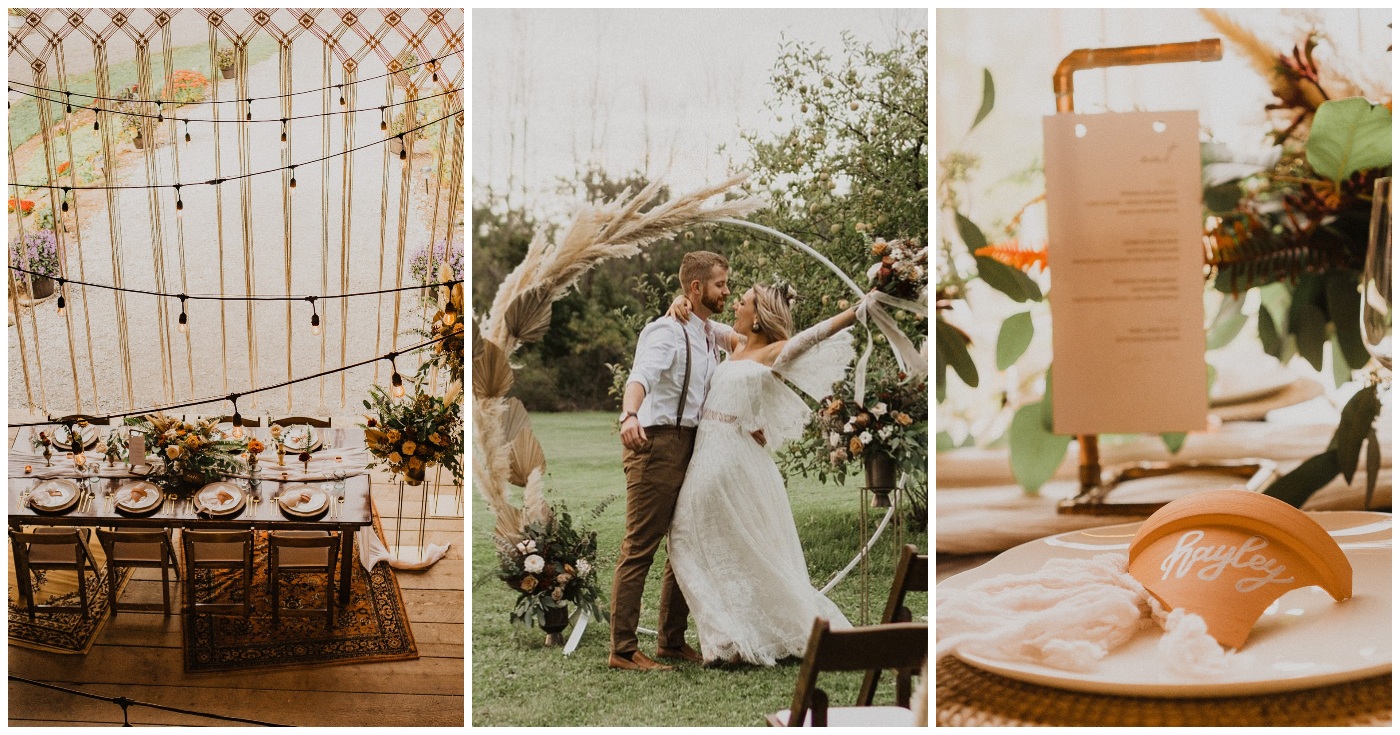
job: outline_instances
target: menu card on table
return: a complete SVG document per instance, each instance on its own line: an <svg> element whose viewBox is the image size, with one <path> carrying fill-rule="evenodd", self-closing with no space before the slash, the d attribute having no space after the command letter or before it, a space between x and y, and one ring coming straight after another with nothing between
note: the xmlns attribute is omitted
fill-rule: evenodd
<svg viewBox="0 0 1400 735"><path fill-rule="evenodd" d="M128 442L129 464L133 466L145 465L145 452L144 435L139 433L132 433Z"/></svg>
<svg viewBox="0 0 1400 735"><path fill-rule="evenodd" d="M1207 388L1203 295L1203 255L1198 124L1196 111L1048 115L1043 121L1049 241L1048 260L1052 281L1049 297L1053 322L1053 423L1056 434L1181 432L1206 428Z"/></svg>

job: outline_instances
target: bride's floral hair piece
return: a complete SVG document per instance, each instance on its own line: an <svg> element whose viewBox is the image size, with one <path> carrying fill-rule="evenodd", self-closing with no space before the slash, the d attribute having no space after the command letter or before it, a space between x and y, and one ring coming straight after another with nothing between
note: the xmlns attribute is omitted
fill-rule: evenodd
<svg viewBox="0 0 1400 735"><path fill-rule="evenodd" d="M754 295L755 316L753 328L775 342L788 339L794 332L791 307L797 298L797 292L790 284L775 278L775 282L771 284L755 283L753 287Z"/></svg>

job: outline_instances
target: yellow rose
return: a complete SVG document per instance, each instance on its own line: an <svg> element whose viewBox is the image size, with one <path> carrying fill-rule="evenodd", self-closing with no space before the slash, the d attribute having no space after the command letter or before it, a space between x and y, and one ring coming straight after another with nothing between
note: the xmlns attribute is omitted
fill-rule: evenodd
<svg viewBox="0 0 1400 735"><path fill-rule="evenodd" d="M520 582L520 587L522 591L529 592L534 590L538 586L538 582L537 578L531 575L526 575Z"/></svg>
<svg viewBox="0 0 1400 735"><path fill-rule="evenodd" d="M273 439L275 440L279 439L281 435L283 430L281 426L277 424L273 424L270 429L270 433Z"/></svg>
<svg viewBox="0 0 1400 735"><path fill-rule="evenodd" d="M418 444L411 440L406 440L402 446L402 453L406 456L410 456L414 454Z"/></svg>
<svg viewBox="0 0 1400 735"><path fill-rule="evenodd" d="M397 452L393 452L388 455L387 459L390 463L396 465L403 463L403 457Z"/></svg>
<svg viewBox="0 0 1400 735"><path fill-rule="evenodd" d="M397 443L401 438L401 434L398 430L394 429L390 429L385 433L390 443Z"/></svg>
<svg viewBox="0 0 1400 735"><path fill-rule="evenodd" d="M894 415L894 421L901 426L908 426L912 424L913 420L909 415L901 412L896 412Z"/></svg>
<svg viewBox="0 0 1400 735"><path fill-rule="evenodd" d="M859 455L863 449L863 445L858 438L854 437L850 438L849 446L850 452L852 456Z"/></svg>
<svg viewBox="0 0 1400 735"><path fill-rule="evenodd" d="M417 470L423 467L424 465L423 461L415 457L408 459L408 467L413 470Z"/></svg>
<svg viewBox="0 0 1400 735"><path fill-rule="evenodd" d="M166 457L171 460L175 460L179 458L183 452L182 448L178 445L172 445L166 449Z"/></svg>
<svg viewBox="0 0 1400 735"><path fill-rule="evenodd" d="M441 446L445 446L446 442L442 436L436 432L435 432L430 435L429 440L431 443Z"/></svg>

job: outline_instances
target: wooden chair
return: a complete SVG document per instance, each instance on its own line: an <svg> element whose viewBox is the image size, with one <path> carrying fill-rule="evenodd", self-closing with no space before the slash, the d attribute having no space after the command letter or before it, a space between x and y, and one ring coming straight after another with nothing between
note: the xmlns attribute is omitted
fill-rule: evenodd
<svg viewBox="0 0 1400 735"><path fill-rule="evenodd" d="M285 427L293 425L306 425L317 428L330 428L331 424L331 418L320 418L296 416L292 416L269 421L269 426L276 424Z"/></svg>
<svg viewBox="0 0 1400 735"><path fill-rule="evenodd" d="M197 531L186 529L182 533L185 567L186 608L192 614L203 612L214 614L240 613L246 618L250 616L251 608L253 565L253 531ZM195 569L234 569L243 571L244 599L243 604L223 603L197 603Z"/></svg>
<svg viewBox="0 0 1400 735"><path fill-rule="evenodd" d="M917 546L906 544L902 549L900 559L896 566L894 577L888 601L880 622L884 624L912 622L913 618L912 613L905 605L906 592L927 592L929 575L928 556L918 554ZM869 706L873 704L875 692L882 672L878 670L866 671L856 702L856 706Z"/></svg>
<svg viewBox="0 0 1400 735"><path fill-rule="evenodd" d="M84 570L90 567L96 578L101 572L88 546L91 536L88 528L67 528L37 527L28 532L11 529L10 533L17 576L17 587L31 621L35 619L36 612L80 612L85 620L91 618ZM80 604L77 608L70 605L40 605L35 602L35 593L31 570L71 570L76 572Z"/></svg>
<svg viewBox="0 0 1400 735"><path fill-rule="evenodd" d="M240 425L244 427L262 427L262 417L251 418L240 415ZM233 424L233 415L221 416L217 418L219 424ZM186 415L185 419L187 422L197 417Z"/></svg>
<svg viewBox="0 0 1400 735"><path fill-rule="evenodd" d="M59 425L71 423L76 424L80 419L89 425L100 426L109 426L113 420L109 417L98 417L79 414L75 414L55 419L52 419L52 423Z"/></svg>
<svg viewBox="0 0 1400 735"><path fill-rule="evenodd" d="M909 708L912 677L926 659L928 650L928 624L904 623L861 627L850 630L832 631L826 619L817 617L798 676L794 697L790 708L766 716L769 726L847 726L913 726L913 713ZM816 685L820 672L869 670L894 668L897 672L897 706L830 707L826 693Z"/></svg>
<svg viewBox="0 0 1400 735"><path fill-rule="evenodd" d="M131 611L153 611L159 609L168 617L171 613L169 586L169 573L173 568L177 581L180 577L179 566L170 529L156 530L119 530L111 531L99 528L97 534L104 551L107 561L109 608L114 619L119 610L117 589L120 570L124 568L160 568L163 603L159 606L149 603L128 603L124 609Z"/></svg>
<svg viewBox="0 0 1400 735"><path fill-rule="evenodd" d="M273 623L280 626L280 615L284 613L296 615L316 615L325 613L327 628L334 627L335 577L340 539L337 535L322 531L277 531L268 534L269 556L269 583L271 590ZM282 609L280 605L280 577L283 572L303 573L322 571L326 574L325 608Z"/></svg>

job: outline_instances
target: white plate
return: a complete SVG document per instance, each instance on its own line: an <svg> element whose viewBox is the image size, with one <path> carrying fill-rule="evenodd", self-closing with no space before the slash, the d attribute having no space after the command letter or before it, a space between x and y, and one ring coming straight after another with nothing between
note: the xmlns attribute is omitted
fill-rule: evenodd
<svg viewBox="0 0 1400 735"><path fill-rule="evenodd" d="M970 665L1014 679L1060 688L1106 694L1159 697L1219 697L1260 694L1301 689L1366 678L1391 671L1391 518L1390 514L1347 511L1309 513L1337 540L1353 568L1353 597L1340 603L1316 586L1288 591L1262 615L1239 652L1235 675L1215 682L1174 675L1161 665L1156 648L1163 631L1156 625L1147 626L1124 645L1112 651L1090 672L1072 672L1029 663L997 661L961 652L954 654ZM1066 533L1026 543L1007 551L982 566L950 578L936 586L941 595L1000 574L1023 574L1038 570L1051 558L1089 558L1105 552L1124 553L1141 522Z"/></svg>
<svg viewBox="0 0 1400 735"><path fill-rule="evenodd" d="M317 429L308 425L298 424L284 428L281 436L288 452L294 454L306 451L313 451L320 447L321 440Z"/></svg>
<svg viewBox="0 0 1400 735"><path fill-rule="evenodd" d="M66 426L56 426L50 434L53 438L53 444L57 448L69 451L76 451L71 448ZM98 437L98 428L89 424L87 427L78 427L78 433L84 448L94 446Z"/></svg>
<svg viewBox="0 0 1400 735"><path fill-rule="evenodd" d="M1270 357L1267 362L1251 363L1248 370L1218 370L1216 382L1212 387L1210 402L1212 406L1231 405L1264 398L1280 391L1297 381L1298 377Z"/></svg>
<svg viewBox="0 0 1400 735"><path fill-rule="evenodd" d="M79 496L79 487L74 481L66 479L51 479L41 483L35 487L29 497L29 504L45 511L61 511L76 502Z"/></svg>
<svg viewBox="0 0 1400 735"><path fill-rule="evenodd" d="M119 509L131 512L142 512L150 509L162 501L163 496L161 490L152 483L144 481L137 481L124 484L116 491L114 504Z"/></svg>
<svg viewBox="0 0 1400 735"><path fill-rule="evenodd" d="M328 501L328 495L320 488L310 485L297 485L286 488L278 497L279 503L284 509L293 514L306 516L315 515L324 510Z"/></svg>
<svg viewBox="0 0 1400 735"><path fill-rule="evenodd" d="M232 483L224 481L220 481L206 485L197 492L195 498L197 505L205 511L215 514L225 514L233 512L239 509L246 497L243 489Z"/></svg>

